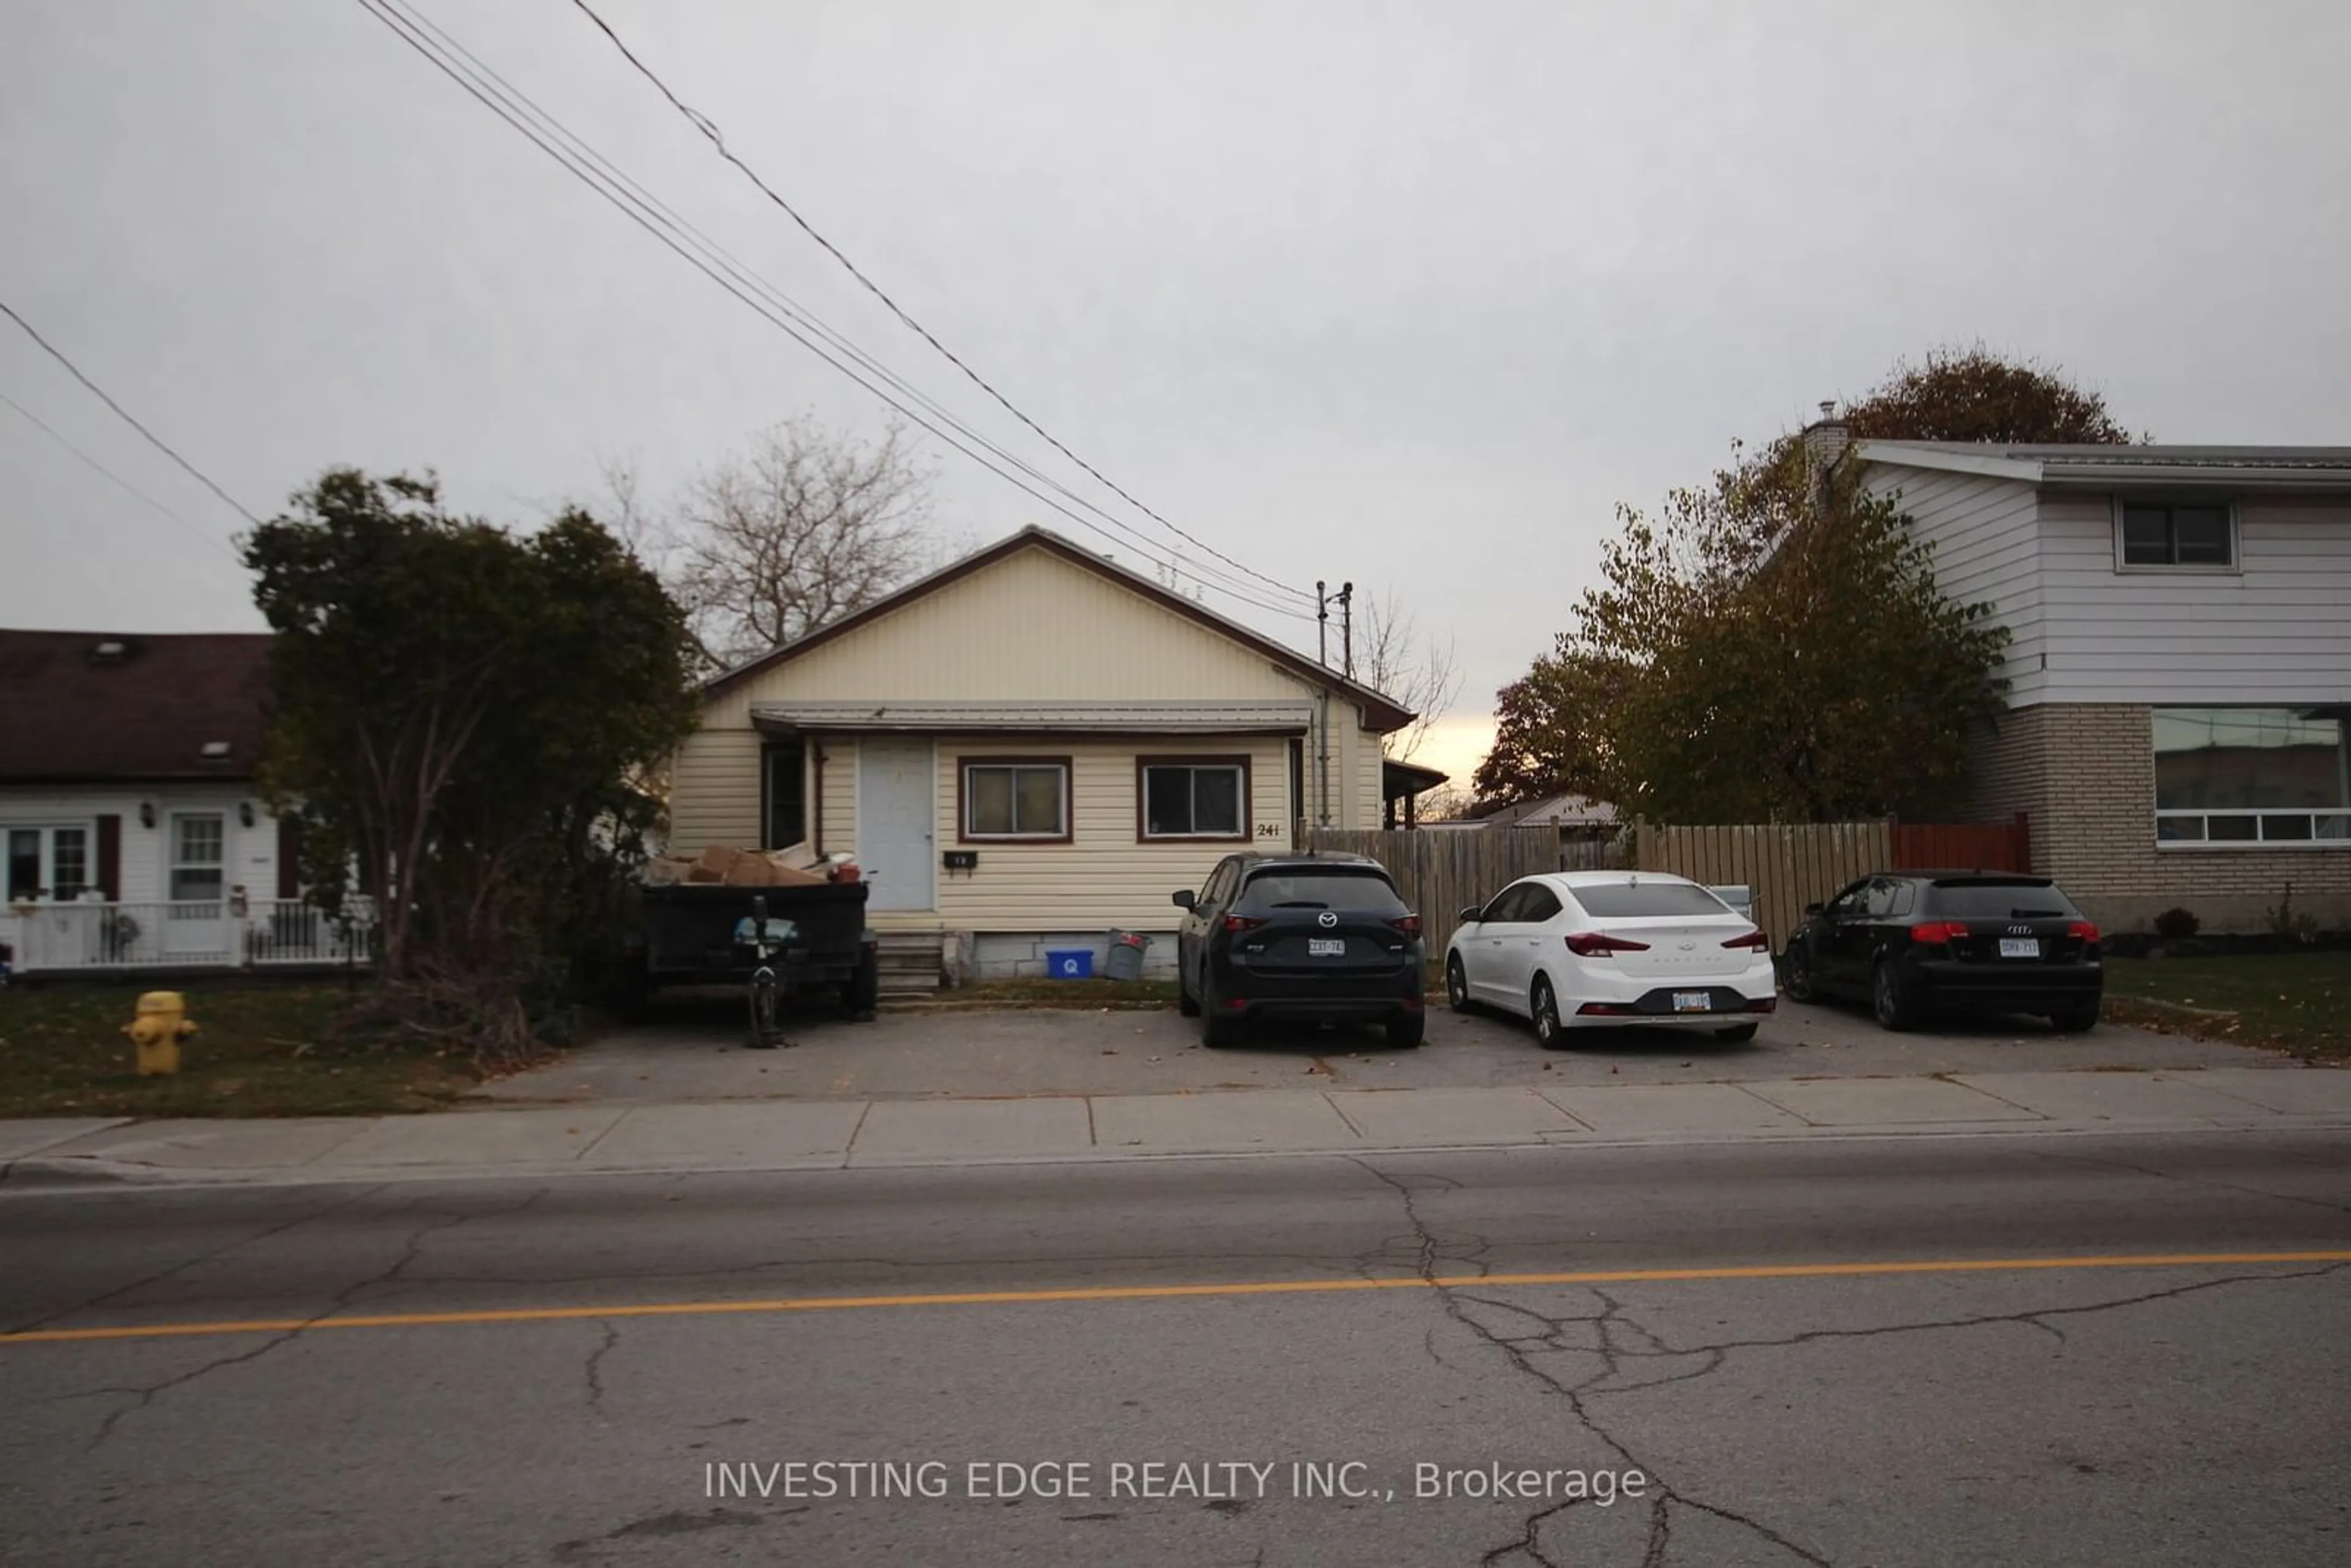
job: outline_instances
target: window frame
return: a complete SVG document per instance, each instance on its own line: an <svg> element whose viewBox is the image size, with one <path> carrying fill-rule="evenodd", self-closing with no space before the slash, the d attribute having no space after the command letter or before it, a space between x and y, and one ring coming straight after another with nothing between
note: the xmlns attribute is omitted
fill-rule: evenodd
<svg viewBox="0 0 2351 1568"><path fill-rule="evenodd" d="M228 813L224 810L175 810L169 814L165 844L164 889L166 904L203 904L225 903L229 895L230 883L227 875L232 857ZM181 831L184 823L206 820L218 824L218 861L206 862L183 860ZM210 898L182 896L176 892L181 871L193 869L215 870L220 877L219 894Z"/></svg>
<svg viewBox="0 0 2351 1568"><path fill-rule="evenodd" d="M2173 496L2116 496L2112 498L2111 541L2115 570L2121 574L2180 575L2241 575L2241 547L2239 509L2235 500ZM2135 562L2126 559L2126 518L2130 509L2160 508L2168 515L2185 507L2221 510L2227 528L2228 559L2225 563L2179 562L2176 523L2169 526L2172 560L2158 563Z"/></svg>
<svg viewBox="0 0 2351 1568"><path fill-rule="evenodd" d="M956 757L956 842L966 844L1068 844L1073 842L1074 791L1073 758L1069 755L1046 756L977 754ZM971 803L970 772L974 768L1057 768L1061 778L1061 829L1057 833L973 832L969 814ZM1013 793L1017 810L1019 789L1016 778Z"/></svg>
<svg viewBox="0 0 2351 1568"><path fill-rule="evenodd" d="M44 904L78 901L84 893L99 890L98 833L92 821L33 820L0 822L0 907L12 904ZM36 834L36 879L32 892L20 897L7 882L14 852L14 834ZM84 880L73 885L71 893L61 895L57 890L57 839L60 834L78 834Z"/></svg>
<svg viewBox="0 0 2351 1568"><path fill-rule="evenodd" d="M1136 843L1245 843L1252 841L1254 826L1251 758L1245 754L1177 754L1170 755L1137 755L1135 762ZM1233 832L1155 833L1149 831L1148 804L1149 772L1155 768L1213 768L1238 771L1239 778L1237 828Z"/></svg>
<svg viewBox="0 0 2351 1568"><path fill-rule="evenodd" d="M2240 807L2234 806L2163 807L2158 793L2151 788L2153 843L2158 852L2294 851L2336 852L2351 850L2351 710L2330 716L2336 727L2336 764L2343 776L2343 800L2335 806ZM2155 743L2154 726L2166 712L2182 714L2289 711L2298 707L2335 706L2273 703L2173 704L2150 705L2149 766L2151 786L2164 751ZM2218 818L2251 823L2252 836L2220 838L2210 836L2212 821ZM2283 824L2299 819L2309 830L2299 837L2283 832L2272 836L2270 823ZM2203 836L2165 836L2166 824L2193 822Z"/></svg>

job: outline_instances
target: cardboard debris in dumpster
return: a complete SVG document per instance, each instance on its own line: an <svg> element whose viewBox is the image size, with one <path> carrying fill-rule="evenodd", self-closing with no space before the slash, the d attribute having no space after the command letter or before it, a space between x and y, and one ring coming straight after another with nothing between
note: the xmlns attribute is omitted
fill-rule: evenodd
<svg viewBox="0 0 2351 1568"><path fill-rule="evenodd" d="M664 873L657 874L649 867L647 878L649 884L664 880L748 888L825 885L831 878L806 867L818 863L804 843L787 850L764 853L725 845L708 846L694 862L664 861ZM667 874L666 868L683 867L676 874ZM791 863L805 859L807 865Z"/></svg>

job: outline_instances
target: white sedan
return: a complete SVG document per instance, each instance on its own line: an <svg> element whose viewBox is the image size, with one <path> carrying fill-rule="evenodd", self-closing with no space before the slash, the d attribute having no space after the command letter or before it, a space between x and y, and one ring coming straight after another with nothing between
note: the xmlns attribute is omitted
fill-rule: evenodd
<svg viewBox="0 0 2351 1568"><path fill-rule="evenodd" d="M1706 1028L1726 1040L1748 1040L1775 1004L1776 986L1768 937L1707 887L1679 876L1631 871L1541 873L1511 883L1482 908L1465 909L1447 949L1446 977L1448 999L1456 1012L1483 1006L1530 1018L1543 1047L1561 1050L1569 1030L1635 1024Z"/></svg>

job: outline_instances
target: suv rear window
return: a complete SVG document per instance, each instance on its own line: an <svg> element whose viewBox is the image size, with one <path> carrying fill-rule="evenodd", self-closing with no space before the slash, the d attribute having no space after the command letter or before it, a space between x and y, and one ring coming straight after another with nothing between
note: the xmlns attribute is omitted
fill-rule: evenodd
<svg viewBox="0 0 2351 1568"><path fill-rule="evenodd" d="M2059 890L2045 882L1937 883L1930 885L1924 904L1924 913L1964 918L2003 918L2038 916L2078 917L2079 912Z"/></svg>
<svg viewBox="0 0 2351 1568"><path fill-rule="evenodd" d="M1674 883L1638 883L1581 885L1570 889L1574 899L1592 916L1602 919L1686 915L1720 915L1729 912L1727 905L1703 888L1692 884Z"/></svg>
<svg viewBox="0 0 2351 1568"><path fill-rule="evenodd" d="M1387 877L1374 868L1348 872L1317 869L1282 869L1259 872L1248 879L1239 902L1253 909L1285 905L1365 912L1385 915L1405 914L1405 906Z"/></svg>

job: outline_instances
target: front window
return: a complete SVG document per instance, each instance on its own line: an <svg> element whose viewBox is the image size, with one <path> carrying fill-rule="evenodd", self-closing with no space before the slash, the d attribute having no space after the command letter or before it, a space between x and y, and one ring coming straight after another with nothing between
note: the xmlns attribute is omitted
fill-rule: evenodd
<svg viewBox="0 0 2351 1568"><path fill-rule="evenodd" d="M2351 842L2351 758L2343 711L2297 707L2155 708L2153 715L2158 839L2168 843Z"/></svg>
<svg viewBox="0 0 2351 1568"><path fill-rule="evenodd" d="M2120 519L2120 559L2122 566L2146 568L2167 567L2225 569L2234 565L2233 532L2229 507L2210 504L2168 505L2131 502L2122 505Z"/></svg>
<svg viewBox="0 0 2351 1568"><path fill-rule="evenodd" d="M964 764L963 835L967 839L1022 839L1061 841L1069 839L1069 765L1062 761L1025 761L970 762Z"/></svg>
<svg viewBox="0 0 2351 1568"><path fill-rule="evenodd" d="M1143 838L1246 839L1247 766L1238 759L1168 762L1145 759L1139 763Z"/></svg>
<svg viewBox="0 0 2351 1568"><path fill-rule="evenodd" d="M216 814L187 814L175 816L172 822L172 860L169 897L174 903L217 902L225 896L225 818Z"/></svg>
<svg viewBox="0 0 2351 1568"><path fill-rule="evenodd" d="M6 897L11 903L47 900L68 901L77 899L91 886L90 832L85 826L13 828L6 831Z"/></svg>

